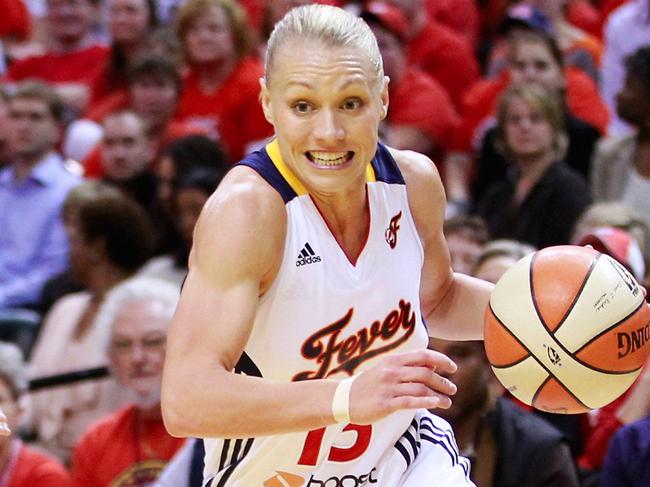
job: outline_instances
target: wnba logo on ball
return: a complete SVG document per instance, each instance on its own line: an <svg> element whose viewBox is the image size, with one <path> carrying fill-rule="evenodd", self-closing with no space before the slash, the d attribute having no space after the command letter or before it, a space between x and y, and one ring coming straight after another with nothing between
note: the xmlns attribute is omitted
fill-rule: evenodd
<svg viewBox="0 0 650 487"><path fill-rule="evenodd" d="M650 323L647 323L644 327L637 330L634 330L629 333L623 332L617 332L618 350L618 359L622 358L642 348L646 342L650 341Z"/></svg>

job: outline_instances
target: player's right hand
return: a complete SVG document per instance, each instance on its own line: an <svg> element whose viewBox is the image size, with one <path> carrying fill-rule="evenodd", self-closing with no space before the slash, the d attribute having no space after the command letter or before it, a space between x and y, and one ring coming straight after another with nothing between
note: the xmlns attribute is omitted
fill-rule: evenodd
<svg viewBox="0 0 650 487"><path fill-rule="evenodd" d="M355 379L350 392L350 421L355 424L370 424L396 411L406 409L419 409L448 408L451 404L450 396L456 393L456 386L442 375L454 373L457 365L444 354L431 350L421 350L388 356L377 365L363 372Z"/></svg>

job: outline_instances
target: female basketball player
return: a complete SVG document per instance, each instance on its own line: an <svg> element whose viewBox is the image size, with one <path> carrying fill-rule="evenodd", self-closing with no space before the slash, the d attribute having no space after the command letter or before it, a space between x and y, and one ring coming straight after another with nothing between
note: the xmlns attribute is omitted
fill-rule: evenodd
<svg viewBox="0 0 650 487"><path fill-rule="evenodd" d="M382 485L468 485L467 461L459 457L449 425L425 410L449 407L456 386L436 373L456 370L446 355L426 350L428 334L451 339L481 339L482 317L492 287L484 282L452 273L442 229L445 199L440 179L432 162L417 153L395 151L378 143L378 126L388 109L387 83L376 42L366 24L342 10L317 4L294 9L277 25L269 41L262 95L265 116L274 125L276 139L261 151L250 155L229 173L205 207L197 225L187 280L170 334L163 385L163 411L167 427L173 435L206 438L205 486L339 486Z"/></svg>

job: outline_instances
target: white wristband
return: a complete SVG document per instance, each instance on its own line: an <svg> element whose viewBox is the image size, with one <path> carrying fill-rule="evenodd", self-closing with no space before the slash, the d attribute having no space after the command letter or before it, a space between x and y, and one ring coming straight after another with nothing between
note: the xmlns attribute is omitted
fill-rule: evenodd
<svg viewBox="0 0 650 487"><path fill-rule="evenodd" d="M352 384L356 376L352 376L352 377L341 380L338 384L332 400L332 411L334 419L339 423L342 422L350 422L350 416L349 406L350 396L350 392Z"/></svg>

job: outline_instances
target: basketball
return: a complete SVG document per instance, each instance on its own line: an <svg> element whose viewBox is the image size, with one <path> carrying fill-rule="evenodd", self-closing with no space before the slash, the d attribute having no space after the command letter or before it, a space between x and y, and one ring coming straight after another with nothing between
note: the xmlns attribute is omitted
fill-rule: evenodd
<svg viewBox="0 0 650 487"><path fill-rule="evenodd" d="M643 290L626 268L610 257L587 247L557 246L543 249L522 259L507 271L496 284L486 311L484 329L486 355L497 378L510 393L523 402L543 411L569 414L585 412L608 404L625 392L637 378L650 350L650 309L645 302Z"/></svg>

